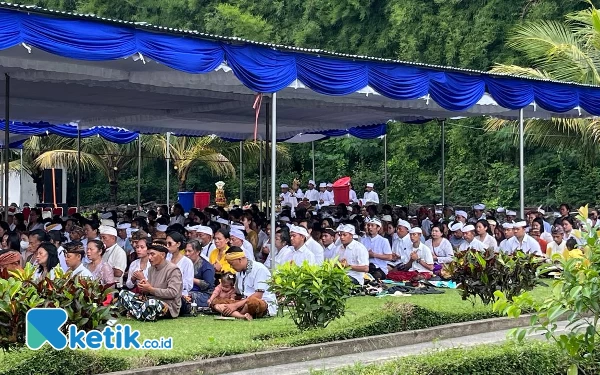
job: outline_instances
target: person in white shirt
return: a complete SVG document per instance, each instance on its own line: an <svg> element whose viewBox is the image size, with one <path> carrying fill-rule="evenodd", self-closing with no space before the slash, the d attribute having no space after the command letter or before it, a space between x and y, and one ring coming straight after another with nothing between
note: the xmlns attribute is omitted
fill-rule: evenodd
<svg viewBox="0 0 600 375"><path fill-rule="evenodd" d="M456 221L461 223L464 225L466 225L468 217L468 215L466 212L466 211L461 210L457 210L455 214L455 217Z"/></svg>
<svg viewBox="0 0 600 375"><path fill-rule="evenodd" d="M363 200L363 204L367 205L368 204L379 204L379 199L378 195L374 190L374 184L372 183L367 183L366 186L366 192L364 193Z"/></svg>
<svg viewBox="0 0 600 375"><path fill-rule="evenodd" d="M170 218L169 226L170 225L179 224L183 226L185 222L184 210L181 204L177 203L173 206L173 214Z"/></svg>
<svg viewBox="0 0 600 375"><path fill-rule="evenodd" d="M201 252L201 256L206 260L208 260L210 255L211 251L215 249L216 247L213 241L213 231L211 227L205 226L196 226L196 239L198 239L203 247Z"/></svg>
<svg viewBox="0 0 600 375"><path fill-rule="evenodd" d="M388 272L387 263L393 259L391 248L388 240L378 234L382 225L380 220L376 218L371 218L366 223L367 234L361 239L361 243L367 248L369 255L369 273L377 280L385 279Z"/></svg>
<svg viewBox="0 0 600 375"><path fill-rule="evenodd" d="M260 318L266 316L275 316L277 313L277 297L269 290L268 281L271 277L269 270L260 262L254 262L246 258L242 249L236 247L232 247L224 254L227 261L236 272L236 292L243 297L242 299L231 304L222 306L223 315L250 320L256 318Z"/></svg>
<svg viewBox="0 0 600 375"><path fill-rule="evenodd" d="M501 225L503 226L505 239L499 244L499 248L503 253L508 254L512 253L510 246L508 241L514 236L514 224L510 222L506 222Z"/></svg>
<svg viewBox="0 0 600 375"><path fill-rule="evenodd" d="M184 227L186 238L187 241L194 240L192 239L197 239L197 229L199 225L198 226L192 223Z"/></svg>
<svg viewBox="0 0 600 375"><path fill-rule="evenodd" d="M117 244L127 252L127 250L125 249L127 237L127 229L131 228L131 224L129 223L121 223L117 225Z"/></svg>
<svg viewBox="0 0 600 375"><path fill-rule="evenodd" d="M308 232L304 227L292 225L290 229L290 236L291 246L293 251L289 252L287 256L283 261L286 262L290 262L296 265L301 266L305 261L310 265L314 265L316 264L314 256L312 252L305 246L306 240L311 236Z"/></svg>
<svg viewBox="0 0 600 375"><path fill-rule="evenodd" d="M302 190L299 186L299 181L295 180L294 179L294 183L292 187L297 186L297 189L294 191L292 191L293 195L295 196L298 203L302 201L304 197L304 194Z"/></svg>
<svg viewBox="0 0 600 375"><path fill-rule="evenodd" d="M351 183L349 183L349 202L350 204L354 203L358 203L359 201L357 197L357 195Z"/></svg>
<svg viewBox="0 0 600 375"><path fill-rule="evenodd" d="M328 191L326 190L327 188L327 184L323 182L319 186L319 204L321 207L333 205L334 203L332 198L330 201L330 195Z"/></svg>
<svg viewBox="0 0 600 375"><path fill-rule="evenodd" d="M474 215L470 220L469 218L469 223L475 224L478 221L484 219L485 221L486 217L484 211L486 207L485 205L480 203L473 206L473 215Z"/></svg>
<svg viewBox="0 0 600 375"><path fill-rule="evenodd" d="M477 235L477 239L484 244L485 248L491 251L497 252L497 242L493 235L489 222L485 219L479 219L475 225Z"/></svg>
<svg viewBox="0 0 600 375"><path fill-rule="evenodd" d="M81 277L92 278L93 276L91 272L84 266L82 262L84 255L85 251L81 242L76 241L65 244L64 246L66 253L65 260L68 267L68 271L72 271L72 275L73 277L77 276Z"/></svg>
<svg viewBox="0 0 600 375"><path fill-rule="evenodd" d="M239 247L244 250L246 257L250 260L255 260L253 248L250 242L245 239L245 235L241 230L237 229L232 229L230 232L230 240L231 246L235 246Z"/></svg>
<svg viewBox="0 0 600 375"><path fill-rule="evenodd" d="M580 246L583 243L580 237L576 236L575 223L573 219L569 216L566 217L561 219L561 224L564 231L564 238L566 242L569 238L573 238Z"/></svg>
<svg viewBox="0 0 600 375"><path fill-rule="evenodd" d="M463 234L461 230L463 228L464 224L461 222L457 222L452 225L451 225L449 229L452 233L449 238L449 242L450 242L454 250L458 250L464 241L463 236Z"/></svg>
<svg viewBox="0 0 600 375"><path fill-rule="evenodd" d="M286 206L292 208L290 209L294 209L297 205L298 201L296 197L291 193L289 191L289 186L286 184L282 184L281 187L281 193L279 196L279 200L281 204L282 208Z"/></svg>
<svg viewBox="0 0 600 375"><path fill-rule="evenodd" d="M185 249L185 239L183 235L178 232L169 232L166 239L166 245L168 252L165 259L178 266L181 272L183 285L182 292L182 296L188 296L194 285L193 281L194 277L194 263L181 252Z"/></svg>
<svg viewBox="0 0 600 375"><path fill-rule="evenodd" d="M434 263L434 273L439 273L443 267L443 264L452 263L454 255L454 251L450 242L442 236L442 228L441 224L437 224L432 227L431 232L431 239L427 240L425 244L432 252L433 259Z"/></svg>
<svg viewBox="0 0 600 375"><path fill-rule="evenodd" d="M340 236L340 245L338 253L338 260L343 266L348 268L347 273L353 283L360 285L364 285L364 276L369 270L369 257L368 250L358 241L354 240L355 230L354 225L344 224L338 227L337 229Z"/></svg>
<svg viewBox="0 0 600 375"><path fill-rule="evenodd" d="M536 240L525 233L526 221L522 221L514 224L514 236L509 240L507 245L510 250L509 254L513 254L516 250L520 250L527 254L533 254L537 256L543 256L539 243Z"/></svg>
<svg viewBox="0 0 600 375"><path fill-rule="evenodd" d="M313 254L317 265L321 265L324 260L324 251L322 246L309 235L305 243L306 246ZM309 223L307 220L303 219L298 221L298 226L304 227L310 235L312 231L309 227Z"/></svg>
<svg viewBox="0 0 600 375"><path fill-rule="evenodd" d="M294 250L290 249L291 246L291 242L289 230L286 226L285 228L279 228L275 235L275 246L267 245L269 248L269 252L267 257L264 263L265 267L270 268L276 268L284 263L286 259L290 256L289 253ZM271 264L273 258L274 265Z"/></svg>
<svg viewBox="0 0 600 375"><path fill-rule="evenodd" d="M319 202L320 198L319 191L316 190L315 187L316 186L315 181L311 180L308 183L308 188L304 193L304 197L308 199L311 205L316 206Z"/></svg>
<svg viewBox="0 0 600 375"><path fill-rule="evenodd" d="M459 246L459 251L465 251L468 249L474 249L478 251L485 252L487 248L485 246L482 242L475 238L475 227L471 224L464 226L461 230L463 234L464 242Z"/></svg>
<svg viewBox="0 0 600 375"><path fill-rule="evenodd" d="M512 210L507 210L506 213L506 218L505 222L512 223L514 223L517 214L516 211Z"/></svg>
<svg viewBox="0 0 600 375"><path fill-rule="evenodd" d="M123 284L123 275L127 266L127 256L124 250L116 243L117 235L117 230L113 227L103 225L99 227L101 241L105 244L106 249L102 257L102 260L110 265L113 270L114 277L117 282L116 287L121 288Z"/></svg>
<svg viewBox="0 0 600 375"><path fill-rule="evenodd" d="M564 231L562 227L558 226L554 226L551 231L552 235L553 241L549 242L547 246L546 255L547 258L551 259L554 254L562 254L566 247L566 242L564 239Z"/></svg>
<svg viewBox="0 0 600 375"><path fill-rule="evenodd" d="M421 223L421 227L423 234L425 238L429 238L430 236L431 229L433 225L435 217L435 213L434 209L430 208L428 208L427 212L427 216Z"/></svg>
<svg viewBox="0 0 600 375"><path fill-rule="evenodd" d="M326 186L326 191L329 197L329 201L331 202L331 205L335 205L335 202L333 190L333 184L331 183L327 183Z"/></svg>
<svg viewBox="0 0 600 375"><path fill-rule="evenodd" d="M409 231L411 228L411 224L404 220L399 219L397 224L396 233L393 240L392 247L392 261L388 263L388 270L403 270L410 260L410 251L412 244L410 240Z"/></svg>
<svg viewBox="0 0 600 375"><path fill-rule="evenodd" d="M335 239L336 233L333 228L324 228L321 235L321 240L323 244L324 252L324 259L327 260L333 259L337 256L338 248L335 243L336 237Z"/></svg>
<svg viewBox="0 0 600 375"><path fill-rule="evenodd" d="M411 250L411 268L410 266L409 271L433 275L434 265L433 255L431 249L421 242L422 228L416 227L411 229L409 235L412 243Z"/></svg>

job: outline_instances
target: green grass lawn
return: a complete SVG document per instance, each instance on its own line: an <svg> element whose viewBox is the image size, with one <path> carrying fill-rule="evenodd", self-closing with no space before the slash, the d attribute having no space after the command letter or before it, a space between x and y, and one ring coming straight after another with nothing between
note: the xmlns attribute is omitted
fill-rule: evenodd
<svg viewBox="0 0 600 375"><path fill-rule="evenodd" d="M156 322L141 322L130 319L122 318L118 322L129 324L141 333L141 339L173 337L173 349L165 351L139 350L117 351L100 350L96 354L124 358L130 361L132 367L140 367L170 363L277 348L289 347L350 337L356 337L394 332L402 330L396 323L377 322L377 318L383 315L384 307L388 302L409 303L437 312L455 317L454 320L470 320L494 316L490 306L485 306L479 302L474 305L469 301L462 301L458 291L446 289L444 294L434 295L416 295L408 297L353 297L348 300L348 307L345 316L331 323L327 328L305 332L298 331L289 316L255 320L250 322L242 321L221 321L212 316L185 317L172 320L163 320ZM539 287L532 293L541 299L550 293L550 289ZM440 325L452 323L441 318L430 325ZM348 329L362 326L364 329L348 332ZM6 359L0 353L0 364Z"/></svg>
<svg viewBox="0 0 600 375"><path fill-rule="evenodd" d="M213 316L188 317L172 320L164 320L152 323L142 322L122 318L121 323L127 323L141 332L142 338L156 338L169 336L173 338L173 349L169 351L111 351L110 355L130 357L136 367L155 364L236 354L278 347L296 346L307 340L315 342L326 341L325 337L349 326L359 324L376 316L387 302L406 302L436 311L455 314L460 313L490 313L492 307L477 303L473 306L471 302L462 300L457 290L446 290L444 294L434 295L417 295L409 297L354 297L349 299L346 315L330 324L326 329L309 332L299 332L290 318L286 316L250 321L225 321L215 320ZM541 298L549 294L549 288L537 288L533 293ZM448 322L440 321L439 326Z"/></svg>

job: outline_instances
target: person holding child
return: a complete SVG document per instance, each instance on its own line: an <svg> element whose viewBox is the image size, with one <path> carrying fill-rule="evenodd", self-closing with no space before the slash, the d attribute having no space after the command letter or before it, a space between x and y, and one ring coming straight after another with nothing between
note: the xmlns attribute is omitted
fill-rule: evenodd
<svg viewBox="0 0 600 375"><path fill-rule="evenodd" d="M236 292L242 299L229 304L215 305L215 310L221 311L224 316L229 316L241 319L251 320L257 318L276 315L277 311L277 304L275 295L270 291L267 282L271 275L268 269L261 263L247 259L246 255L242 249L234 246L229 248L224 256L226 260L236 272Z"/></svg>

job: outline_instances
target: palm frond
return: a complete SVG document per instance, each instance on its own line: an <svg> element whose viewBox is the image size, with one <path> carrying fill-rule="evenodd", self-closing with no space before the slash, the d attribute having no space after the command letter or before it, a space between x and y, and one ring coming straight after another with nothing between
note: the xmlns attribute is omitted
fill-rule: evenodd
<svg viewBox="0 0 600 375"><path fill-rule="evenodd" d="M14 160L9 162L9 170L12 172L18 172L22 170L27 173L31 175L33 175L35 168L34 166L24 161L22 165L21 164L20 160Z"/></svg>
<svg viewBox="0 0 600 375"><path fill-rule="evenodd" d="M554 79L556 78L545 72L538 69L532 68L523 67L512 65L496 64L489 70L494 73L507 74L522 77L532 78L549 79Z"/></svg>
<svg viewBox="0 0 600 375"><path fill-rule="evenodd" d="M77 150L53 150L45 152L37 157L34 162L34 165L38 168L45 169L60 168L62 167L73 170L77 168L77 162L79 159ZM82 152L80 157L82 171L101 170L105 170L103 163L97 156Z"/></svg>
<svg viewBox="0 0 600 375"><path fill-rule="evenodd" d="M510 35L506 45L522 53L533 63L534 67L545 72L555 79L565 81L595 84L600 83L600 75L597 68L598 60L596 54L590 52L585 43L577 36L576 31L568 24L552 21L530 22L517 26Z"/></svg>

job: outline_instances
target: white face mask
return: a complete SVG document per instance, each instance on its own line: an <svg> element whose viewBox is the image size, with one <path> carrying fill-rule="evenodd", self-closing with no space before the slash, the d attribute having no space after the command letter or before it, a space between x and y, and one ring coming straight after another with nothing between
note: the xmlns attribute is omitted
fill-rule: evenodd
<svg viewBox="0 0 600 375"><path fill-rule="evenodd" d="M27 241L20 241L20 246L21 250L25 251L26 250L27 250L29 246L29 242Z"/></svg>

